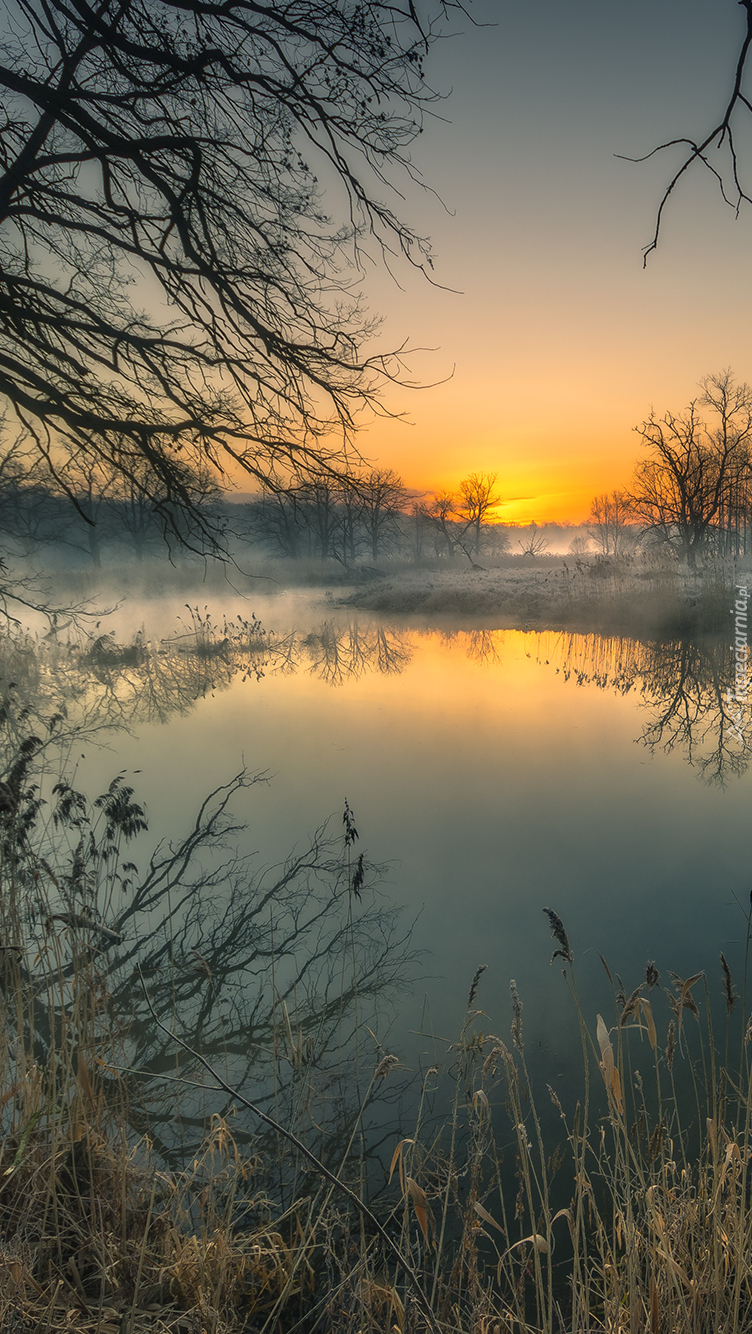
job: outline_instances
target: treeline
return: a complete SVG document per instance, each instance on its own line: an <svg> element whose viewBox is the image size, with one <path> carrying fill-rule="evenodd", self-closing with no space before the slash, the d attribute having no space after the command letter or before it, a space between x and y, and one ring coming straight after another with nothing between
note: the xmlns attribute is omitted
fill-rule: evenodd
<svg viewBox="0 0 752 1334"><path fill-rule="evenodd" d="M197 513L192 522L183 515L177 532L173 515L168 526L155 501L132 485L90 474L68 490L31 470L9 468L7 458L0 458L0 526L2 556L23 560L35 558L42 566L53 557L56 564L103 566L121 559L142 561L165 556L165 538L185 556L214 554L214 539L228 556L241 560L250 552L275 559L329 561L344 571L393 559L410 562L459 560L473 565L505 555L534 556L592 550L598 525L505 524L489 513L500 503L491 477L474 473L456 494L444 493L426 499L414 496L391 470L375 471L356 478L303 483L239 502L194 476L191 489ZM623 551L629 540L635 542L638 531L621 526L606 545Z"/></svg>
<svg viewBox="0 0 752 1334"><path fill-rule="evenodd" d="M55 458L39 460L21 438L0 450L0 526L2 555L24 559L41 555L46 548L55 547L58 558L63 549L99 568L104 547L126 550L140 560L153 553L164 552L165 540L202 554L210 550L215 537L223 532L226 525L224 495L209 471L184 464L174 464L182 495L191 503L175 509L168 484L161 488L146 480L146 463L119 472L103 457L96 461L71 449Z"/></svg>
<svg viewBox="0 0 752 1334"><path fill-rule="evenodd" d="M347 478L317 480L263 496L243 508L243 537L263 544L272 554L293 558L333 559L348 568L359 562L374 562L391 557L407 559L466 557L472 565L480 554L499 555L511 549L508 529L493 518L501 497L495 492L496 474L473 473L463 481L455 494L442 493L427 500L412 494L393 470L374 470Z"/></svg>
<svg viewBox="0 0 752 1334"><path fill-rule="evenodd" d="M469 533L465 520L448 512L444 498L426 503L412 499L406 488L382 488L370 493L326 483L303 485L238 503L214 492L195 496L201 519L191 525L184 522L182 554L212 554L206 533L217 535L223 550L238 559L250 551L277 559L329 561L345 570L394 559L415 562L468 557L471 564L502 555L541 555L569 550L588 547L589 531L569 525L512 525L483 521ZM140 561L165 556L165 527L159 510L141 495L98 494L94 489L69 495L39 481L0 477L0 528L3 554L23 560L35 558L42 564L53 551L55 560L98 568L123 558ZM174 525L166 535L175 543Z"/></svg>
<svg viewBox="0 0 752 1334"><path fill-rule="evenodd" d="M55 548L56 560L68 549L71 561L90 563L95 567L126 555L139 561L163 553L165 537L182 542L184 549L202 555L211 551L214 540L230 556L244 555L250 549L278 559L330 561L345 569L393 558L408 560L466 558L471 562L506 553L537 555L547 550L547 538L535 525L515 529L494 519L500 501L495 474L474 473L463 481L455 494L445 493L426 499L411 493L393 469L367 470L344 477L330 476L298 482L237 504L227 497L210 478L185 469L183 481L197 512L191 522L183 516L183 530L176 533L173 513L167 526L159 500L140 487L138 477L128 479L104 468L75 468L71 460L54 475L29 465L28 455L10 448L0 460L0 525L6 555L44 558L45 549Z"/></svg>
<svg viewBox="0 0 752 1334"><path fill-rule="evenodd" d="M179 463L172 467L182 492L179 507L168 489L148 485L131 458L127 469L114 469L103 456L96 462L71 450L59 460L35 461L19 442L0 451L0 521L3 555L26 558L54 545L57 560L65 547L74 559L101 565L105 547L111 558L125 552L139 560L164 552L164 540L202 557L220 550L230 557L245 556L249 550L278 559L330 561L347 571L393 558L410 561L466 559L472 567L504 554L540 556L550 552L581 554L594 551L608 558L626 555L640 544L660 548L694 568L704 555L743 556L752 552L752 389L727 371L702 381L702 394L681 414L651 415L637 430L645 448L629 487L594 497L589 523L576 528L553 525L514 526L503 522L498 512L504 501L495 473L474 472L463 479L456 490L423 497L408 489L394 470L357 468L346 475L333 473L293 478L242 503L234 503L221 489L211 468Z"/></svg>

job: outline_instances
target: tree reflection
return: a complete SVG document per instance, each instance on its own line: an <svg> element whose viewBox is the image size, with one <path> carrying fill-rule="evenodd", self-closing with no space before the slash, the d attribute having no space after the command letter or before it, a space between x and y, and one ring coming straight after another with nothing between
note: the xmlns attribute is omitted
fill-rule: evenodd
<svg viewBox="0 0 752 1334"><path fill-rule="evenodd" d="M482 627L478 627L468 630L444 626L440 631L424 630L419 633L426 635L438 633L440 640L445 644L457 644L464 648L467 658L484 667L493 667L500 666L502 661L502 648L507 631Z"/></svg>
<svg viewBox="0 0 752 1334"><path fill-rule="evenodd" d="M387 996L402 984L411 958L409 931L400 930L397 913L381 901L376 886L379 869L360 861L356 883L351 844L323 826L281 865L259 871L235 848L242 829L230 813L233 801L264 778L243 772L206 798L189 832L177 843L161 843L140 875L127 848L147 827L132 790L119 778L92 804L65 781L56 784L47 810L40 800L35 770L40 748L31 741L17 754L0 808L0 837L4 893L0 898L0 992L10 1044L5 1056L30 1046L39 1071L82 1060L104 1099L117 1103L120 1068L135 1069L147 1078L140 1101L127 1105L131 1128L148 1133L165 1158L200 1141L208 1115L228 1109L202 1083L200 1066L192 1070L150 1018L145 989L158 1016L196 1051L210 1059L237 1088L252 1085L254 1099L317 1141L317 1151L327 1159L342 1151L339 1130L351 1111L353 1087L350 1059L355 1031L382 1023ZM12 1086L19 1072L3 1071Z"/></svg>
<svg viewBox="0 0 752 1334"><path fill-rule="evenodd" d="M376 623L353 620L342 627L329 618L310 633L278 636L266 631L255 617L214 622L209 613L188 607L189 614L178 633L153 642L140 633L128 644L118 644L111 633L65 641L54 633L43 638L5 633L0 638L0 708L25 724L33 714L42 729L53 716L58 730L81 740L98 730L164 723L173 717L190 713L202 697L229 689L236 682L259 682L267 675L309 673L334 687L369 673L398 674L406 668L412 657L408 634Z"/></svg>
<svg viewBox="0 0 752 1334"><path fill-rule="evenodd" d="M653 753L680 751L690 765L695 766L704 781L718 786L746 772L750 762L750 713L747 703L740 707L733 699L734 667L729 642L715 638L684 639L643 643L635 640L563 634L539 642L538 658L581 686L590 685L624 694L637 689L649 716L638 739Z"/></svg>
<svg viewBox="0 0 752 1334"><path fill-rule="evenodd" d="M177 633L154 643L141 634L123 646L109 633L67 640L54 632L44 638L8 634L0 638L0 996L12 1053L31 1050L38 1071L56 1068L96 1070L97 1089L114 1104L123 1065L143 1072L143 1098L127 1103L130 1127L148 1133L165 1157L200 1141L208 1114L227 1108L204 1087L201 1068L191 1071L150 1017L144 985L159 1017L239 1087L252 1078L254 1097L314 1141L323 1159L338 1155L354 1098L351 1057L354 1035L368 1025L377 1033L388 997L404 980L411 956L409 934L377 893L378 870L324 825L280 866L260 870L236 849L243 827L235 822L230 808L264 776L243 772L206 798L191 830L175 843L161 842L140 874L126 847L146 830L143 813L121 777L92 804L66 778L72 751L100 731L168 720L191 711L201 697L243 681L260 682L266 674L308 672L335 686L369 672L400 673L411 659L406 636L374 623L326 621L311 633L280 637L267 633L255 617L214 622L208 612L191 607ZM3 1087L13 1088L18 1072L7 1068Z"/></svg>
<svg viewBox="0 0 752 1334"><path fill-rule="evenodd" d="M501 640L502 636L499 631L489 629L481 628L467 632L467 657L483 666L496 666L501 664Z"/></svg>
<svg viewBox="0 0 752 1334"><path fill-rule="evenodd" d="M350 619L343 624L330 617L310 631L279 636L266 631L256 617L213 620L208 612L191 607L178 633L153 642L141 634L124 646L107 634L66 642L53 633L43 639L6 634L0 638L0 719L24 736L33 718L47 748L109 728L132 728L191 713L200 699L243 682L260 683L265 676L308 674L335 688L370 674L401 674L412 662L412 636L437 632L401 630L372 620ZM745 771L750 760L746 703L740 716L729 690L734 681L729 643L709 637L645 643L629 638L553 633L539 636L538 659L575 683L626 693L637 690L650 714L639 738L652 750L680 751L708 782L721 783ZM445 628L437 633L444 644L458 644L479 667L499 667L505 632L481 627L469 631Z"/></svg>
<svg viewBox="0 0 752 1334"><path fill-rule="evenodd" d="M408 643L408 636L379 625L363 627L356 619L343 630L332 620L327 620L315 631L305 636L300 643L301 656L310 672L331 685L342 685L347 678L357 679L367 673L375 671L381 674L394 674L402 672L411 661L412 653Z"/></svg>

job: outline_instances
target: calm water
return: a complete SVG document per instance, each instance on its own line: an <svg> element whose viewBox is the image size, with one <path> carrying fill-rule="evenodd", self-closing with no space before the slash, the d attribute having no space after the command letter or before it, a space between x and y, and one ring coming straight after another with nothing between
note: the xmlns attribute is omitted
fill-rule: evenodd
<svg viewBox="0 0 752 1334"><path fill-rule="evenodd" d="M272 657L261 680L216 672L216 686L161 722L142 722L109 738L110 750L84 745L76 782L93 795L119 770L142 771L132 780L148 809L152 837L184 834L206 791L228 780L243 764L273 777L235 803L237 815L249 823L244 845L263 865L279 861L330 815L338 829L345 798L354 812L366 858L387 864L383 901L403 907L413 926L413 943L423 954L412 993L381 1013L378 1037L413 1069L432 1065L436 1051L460 1032L470 978L479 964L488 964L477 1000L489 1016L486 1028L506 1038L509 1032L509 979L516 978L523 1000L527 1045L547 1079L565 1078L576 1034L559 966L549 964L553 945L542 909L550 906L562 917L574 949L587 1018L612 1004L599 950L631 990L641 980L646 959L683 976L708 968L711 988L720 994L719 949L740 974L752 874L750 861L752 774L718 707L730 676L730 652L723 646L674 645L658 650L591 637L453 628L413 629L328 608L306 596L254 602L256 613L288 648ZM154 603L120 613L121 626L144 624L147 637L174 631L176 607Z"/></svg>

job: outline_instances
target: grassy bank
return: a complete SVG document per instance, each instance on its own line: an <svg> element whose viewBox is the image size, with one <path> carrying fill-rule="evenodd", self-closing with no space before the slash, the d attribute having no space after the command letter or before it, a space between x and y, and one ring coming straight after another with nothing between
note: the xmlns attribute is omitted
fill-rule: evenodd
<svg viewBox="0 0 752 1334"><path fill-rule="evenodd" d="M732 564L715 563L696 573L664 559L632 558L618 561L577 558L534 560L522 557L500 559L493 568L481 570L466 567L406 570L348 593L342 600L346 606L435 623L448 616L490 624L498 628L555 629L646 637L710 633L726 629L731 591L738 572Z"/></svg>
<svg viewBox="0 0 752 1334"><path fill-rule="evenodd" d="M195 560L122 563L110 568L57 570L42 577L47 597L60 605L114 606L124 597L147 604L154 599L182 600L212 597L258 599L308 589L311 597L366 611L436 624L448 616L502 628L561 629L639 636L713 633L725 628L729 595L745 566L711 558L693 572L665 553L653 552L622 558L501 556L488 561L485 568L471 568L465 560L383 561L379 567L357 566L350 570L333 561L275 560L258 557L239 566Z"/></svg>
<svg viewBox="0 0 752 1334"><path fill-rule="evenodd" d="M524 1016L524 983L511 982L508 1015L491 1019L483 1010L484 968L472 979L458 1035L414 1091L412 1121L391 1129L386 1099L400 1073L398 1055L367 1042L367 1000L384 965L359 949L353 824L346 821L337 859L319 863L340 887L341 931L326 948L336 962L324 987L304 1003L295 970L310 961L301 936L284 965L282 901L290 875L265 890L244 880L241 914L214 955L170 902L160 932L148 939L144 923L158 911L154 877L136 878L128 850L141 831L142 812L121 782L91 806L64 783L44 809L33 764L35 747L21 748L0 792L1 1008L6 1037L0 1064L0 1318L4 1331L98 1334L360 1331L443 1331L447 1334L744 1334L752 1322L752 1074L746 1006L722 957L715 978L661 976L654 963L625 986L604 962L602 1015L584 1015L578 1002L574 953L560 919L547 908L562 991L582 1053L579 1088L556 1093L528 1073ZM265 988L254 990L256 961L235 993L236 1026L227 1019L221 959L260 897L279 911ZM385 1172L368 1156L367 1114L377 1101ZM189 889L182 844L170 866L172 893ZM294 918L311 896L306 886L288 907Z"/></svg>

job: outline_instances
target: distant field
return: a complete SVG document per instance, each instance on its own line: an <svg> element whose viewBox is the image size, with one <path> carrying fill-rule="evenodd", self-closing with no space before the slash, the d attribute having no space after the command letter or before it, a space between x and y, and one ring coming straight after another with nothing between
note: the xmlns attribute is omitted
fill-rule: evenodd
<svg viewBox="0 0 752 1334"><path fill-rule="evenodd" d="M500 627L533 628L572 628L641 634L723 630L728 616L728 602L735 579L744 576L730 564L717 564L695 574L676 564L584 560L568 557L541 561L511 560L489 569L436 569L404 570L372 581L341 596L346 605L383 613L433 617L445 614L491 620Z"/></svg>

